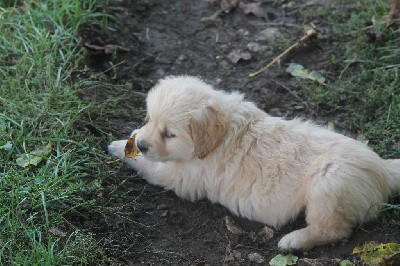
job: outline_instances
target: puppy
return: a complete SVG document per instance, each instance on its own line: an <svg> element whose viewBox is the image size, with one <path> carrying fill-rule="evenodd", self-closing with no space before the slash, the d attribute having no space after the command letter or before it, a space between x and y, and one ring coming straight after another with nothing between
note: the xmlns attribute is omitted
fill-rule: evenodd
<svg viewBox="0 0 400 266"><path fill-rule="evenodd" d="M253 103L244 100L242 94L235 92L231 93L215 90L198 78L185 76L163 78L147 95L147 124L137 131L136 144L142 154L133 159L124 158L124 148L127 140L113 141L108 148L110 154L122 159L130 166L138 171L148 182L175 191L178 196L192 200L207 198L211 201L220 203L236 214L278 228L295 218L301 211L305 209L307 226L283 236L278 245L283 249L300 249L307 250L315 246L333 242L349 236L353 227L358 224L375 218L389 195L400 190L400 160L384 160L360 142L298 119L288 120L270 116L256 107Z"/></svg>

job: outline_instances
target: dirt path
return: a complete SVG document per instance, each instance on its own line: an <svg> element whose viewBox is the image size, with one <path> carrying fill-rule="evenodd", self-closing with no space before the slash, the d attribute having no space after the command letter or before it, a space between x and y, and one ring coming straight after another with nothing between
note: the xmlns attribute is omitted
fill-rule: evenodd
<svg viewBox="0 0 400 266"><path fill-rule="evenodd" d="M94 74L110 68L110 61L117 66L106 74L107 81L119 84L132 83L132 99L137 110L142 110L144 105L142 96L157 80L167 75L188 74L199 76L220 88L243 91L248 98L270 114L292 118L298 116L321 121L316 104L308 102L302 90L301 84L285 72L286 63L295 62L312 69L323 71L328 77L335 75L336 68L330 61L329 27L317 18L302 18L302 11L314 7L310 2L318 5L327 1L295 1L294 6L285 8L268 2L261 5L262 16L248 15L239 7L228 13L223 13L215 20L201 21L220 10L219 5L210 1L171 0L164 1L139 0L135 1L111 1L110 12L119 19L121 24L111 23L109 29L86 28L81 32L85 44L102 46L113 43L131 51L125 53L122 48L116 52L116 56L93 50L89 55ZM107 263L115 265L160 264L185 265L251 265L263 260L266 265L272 257L282 252L277 249L277 242L285 233L306 225L302 217L273 234L271 238L263 230L263 225L236 217L219 205L203 201L193 203L178 198L175 194L150 185L121 165L111 166L108 186L101 189L94 196L100 207L81 221L81 226L94 232L106 251ZM400 229L391 227L384 229L378 223L371 223L357 230L349 240L303 253L296 253L303 261L298 265L312 265L304 259L316 259L317 265L336 265L341 259L350 258L354 247L370 240L387 242L400 240ZM298 48L270 71L255 78L248 78L248 74L262 67L287 46L283 40L290 38L289 45L304 34L303 25L317 25L324 38L311 41ZM117 118L110 118L110 129L116 137L126 137L133 128L142 122L142 118L134 114L129 121ZM226 215L244 231L240 234L231 233L223 222ZM237 61L237 56L245 58Z"/></svg>

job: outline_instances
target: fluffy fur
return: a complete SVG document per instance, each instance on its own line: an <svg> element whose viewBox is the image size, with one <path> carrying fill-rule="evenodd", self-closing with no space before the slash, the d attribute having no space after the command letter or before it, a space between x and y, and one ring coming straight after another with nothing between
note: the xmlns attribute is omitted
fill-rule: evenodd
<svg viewBox="0 0 400 266"><path fill-rule="evenodd" d="M288 121L280 118L270 116L256 107L253 103L245 101L238 92L228 93L216 90L196 77L179 76L162 79L149 93L147 100L147 124L137 131L137 146L142 147L142 154L134 159L124 158L124 148L127 140L114 141L108 146L109 153L122 159L130 166L138 171L148 182L175 191L178 196L192 200L203 198L222 204L236 214L278 228L296 217L303 209L306 213L307 227L292 232L283 237L278 244L281 249L307 249L348 237L356 224L375 218L389 195L400 190L400 160L384 160L364 145L352 139L298 119Z"/></svg>

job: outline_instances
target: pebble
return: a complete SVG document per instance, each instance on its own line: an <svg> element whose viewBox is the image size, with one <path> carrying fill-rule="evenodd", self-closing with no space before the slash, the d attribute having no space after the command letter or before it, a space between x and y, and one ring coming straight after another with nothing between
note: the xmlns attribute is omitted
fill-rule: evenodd
<svg viewBox="0 0 400 266"><path fill-rule="evenodd" d="M276 28L268 28L258 33L255 40L258 41L268 41L272 39L278 34L280 33L278 29Z"/></svg>
<svg viewBox="0 0 400 266"><path fill-rule="evenodd" d="M257 234L262 237L266 240L267 240L271 239L274 235L274 233L275 231L271 228L267 226L264 226L262 230L261 229L259 233Z"/></svg>
<svg viewBox="0 0 400 266"><path fill-rule="evenodd" d="M250 253L248 256L249 260L258 264L260 264L264 262L265 262L265 258L261 255L258 253Z"/></svg>
<svg viewBox="0 0 400 266"><path fill-rule="evenodd" d="M262 52L266 50L267 48L267 46L261 45L259 43L255 42L251 42L247 44L247 47L249 51L256 52Z"/></svg>

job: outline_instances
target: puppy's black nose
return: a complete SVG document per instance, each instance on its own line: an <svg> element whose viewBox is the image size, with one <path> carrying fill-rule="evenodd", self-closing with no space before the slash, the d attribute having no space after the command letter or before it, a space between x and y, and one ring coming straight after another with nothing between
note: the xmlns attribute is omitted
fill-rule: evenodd
<svg viewBox="0 0 400 266"><path fill-rule="evenodd" d="M139 140L137 142L137 147L140 151L140 152L144 153L148 151L149 146Z"/></svg>

